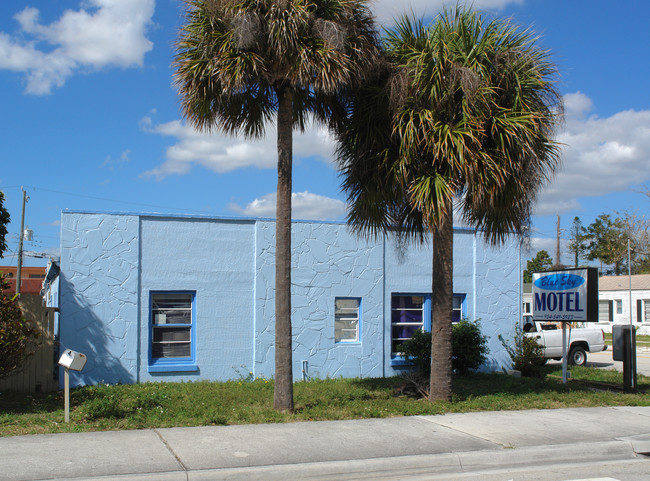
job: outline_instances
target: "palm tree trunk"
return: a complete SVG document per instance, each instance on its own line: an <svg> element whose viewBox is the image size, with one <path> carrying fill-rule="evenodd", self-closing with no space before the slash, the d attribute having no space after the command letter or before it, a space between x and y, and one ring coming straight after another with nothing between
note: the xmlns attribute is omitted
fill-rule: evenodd
<svg viewBox="0 0 650 481"><path fill-rule="evenodd" d="M432 231L433 254L432 273L432 298L431 309L432 329L430 390L429 397L431 401L442 400L451 402L452 392L452 344L451 340L452 330L453 278L453 221L452 202L448 200L445 213L436 227Z"/></svg>
<svg viewBox="0 0 650 481"><path fill-rule="evenodd" d="M278 101L277 141L278 157L278 174L276 216L275 299L275 367L274 408L279 411L293 411L292 339L291 314L291 207L292 173L292 95L291 89L279 86L276 90Z"/></svg>

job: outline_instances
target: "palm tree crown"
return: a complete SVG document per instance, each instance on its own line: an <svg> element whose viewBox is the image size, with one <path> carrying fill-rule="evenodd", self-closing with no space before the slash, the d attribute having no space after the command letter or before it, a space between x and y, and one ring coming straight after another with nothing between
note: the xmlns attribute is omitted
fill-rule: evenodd
<svg viewBox="0 0 650 481"><path fill-rule="evenodd" d="M359 80L375 60L378 53L374 21L363 1L353 0L309 1L285 0L184 0L188 6L187 19L176 45L176 81L182 101L182 108L187 120L200 129L219 129L228 133L257 137L263 135L266 124L273 121L278 108L277 90L289 89L293 92L292 123L303 130L309 112L326 119L327 105L322 103L326 97L336 95L341 87Z"/></svg>
<svg viewBox="0 0 650 481"><path fill-rule="evenodd" d="M387 35L386 48L390 63L367 84L348 98L348 116L345 122L336 126L344 191L348 194L351 223L362 231L380 232L400 224L407 233L430 231L454 198L466 224L478 227L488 240L497 243L513 232L520 233L527 224L540 186L552 177L559 164L559 146L553 139L554 130L561 118L563 104L555 87L556 70L548 52L536 46L537 37L502 20L487 22L476 12L461 10L444 11L432 27L426 27L419 21L404 16Z"/></svg>

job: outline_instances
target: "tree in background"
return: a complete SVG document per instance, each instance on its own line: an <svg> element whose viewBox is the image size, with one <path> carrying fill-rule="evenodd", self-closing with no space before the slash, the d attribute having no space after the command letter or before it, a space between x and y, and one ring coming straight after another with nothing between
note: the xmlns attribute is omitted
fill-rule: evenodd
<svg viewBox="0 0 650 481"><path fill-rule="evenodd" d="M18 294L10 295L4 293L10 289L1 272L0 273L0 379L16 372L24 365L24 361L33 353L38 337L38 332L29 322L24 319L18 303ZM7 227L10 221L10 215L4 206L4 194L0 191L0 259L8 247L6 241Z"/></svg>
<svg viewBox="0 0 650 481"><path fill-rule="evenodd" d="M625 227L624 221L617 216L614 220L610 214L601 214L595 221L586 228L587 246L587 259L600 261L602 272L604 264L613 266L613 274L619 275L623 272L627 257L627 241L629 237Z"/></svg>
<svg viewBox="0 0 650 481"><path fill-rule="evenodd" d="M523 283L532 283L532 274L535 272L542 272L547 271L551 269L553 265L553 261L546 250L540 250L533 259L527 261L527 267L523 274Z"/></svg>
<svg viewBox="0 0 650 481"><path fill-rule="evenodd" d="M404 16L387 36L388 66L378 71L373 83L350 94L346 121L336 125L340 166L349 206L348 220L354 229L369 235L391 232L419 241L432 240L432 326L430 400L450 400L452 365L453 228L452 216L455 203L467 225L476 226L490 243L500 244L513 232L520 233L530 224L531 206L541 185L555 170L558 163L558 147L553 138L562 102L554 84L556 71L548 52L536 46L536 37L504 20L487 21L480 14L459 7L452 11L444 11L431 27Z"/></svg>
<svg viewBox="0 0 650 481"><path fill-rule="evenodd" d="M279 411L293 411L292 337L291 318L291 239L292 137L294 129L303 131L310 115L321 121L327 120L332 111L332 102L342 88L360 80L374 65L379 53L378 38L373 18L365 0L185 0L187 17L176 44L175 67L183 114L193 126L203 130L220 130L229 134L241 134L247 137L262 137L267 124L274 123L277 128L278 174L276 214L275 287L275 379L274 406Z"/></svg>
<svg viewBox="0 0 650 481"><path fill-rule="evenodd" d="M567 247L574 254L574 267L576 268L579 266L580 258L584 256L587 250L586 238L585 233L585 229L579 217L575 216L569 232L569 242Z"/></svg>
<svg viewBox="0 0 650 481"><path fill-rule="evenodd" d="M620 218L627 236L630 240L631 253L630 257L632 274L641 274L650 273L650 220L643 215L639 215L628 212L624 212Z"/></svg>
<svg viewBox="0 0 650 481"><path fill-rule="evenodd" d="M7 227L10 222L10 215L4 206L5 196L4 198L4 193L0 190L0 258L2 258L7 248L7 244L6 237L8 232Z"/></svg>

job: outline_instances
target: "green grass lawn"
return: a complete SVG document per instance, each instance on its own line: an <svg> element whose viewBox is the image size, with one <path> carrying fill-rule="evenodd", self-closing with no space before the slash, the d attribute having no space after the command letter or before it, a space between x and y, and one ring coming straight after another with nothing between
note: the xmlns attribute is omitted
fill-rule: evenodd
<svg viewBox="0 0 650 481"><path fill-rule="evenodd" d="M621 405L650 405L650 378L642 376L638 378L639 393L631 394L622 392L622 374L612 371L572 367L572 378L566 386L561 383L561 368L545 366L545 379L515 378L502 374L476 374L455 378L453 386L453 402L430 402L400 393L403 380L397 377L382 379L327 379L296 383L294 387L295 409L294 414L278 413L273 408L273 381L263 379L220 382L166 383L148 383L136 385L92 386L71 390L71 423L64 424L63 393L0 393L0 436L27 434L153 428L181 426L220 425L371 418L493 410L508 410Z"/></svg>
<svg viewBox="0 0 650 481"><path fill-rule="evenodd" d="M650 336L645 336L637 335L636 337L636 341L637 347L650 347ZM605 341L607 345L611 346L612 344L612 334L605 333Z"/></svg>

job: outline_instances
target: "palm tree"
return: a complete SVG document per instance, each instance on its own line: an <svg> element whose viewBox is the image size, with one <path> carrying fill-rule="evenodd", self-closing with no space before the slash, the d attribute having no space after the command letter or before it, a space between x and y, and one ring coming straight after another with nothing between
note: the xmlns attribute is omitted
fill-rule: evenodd
<svg viewBox="0 0 650 481"><path fill-rule="evenodd" d="M539 48L533 35L502 20L485 21L477 12L458 8L442 12L434 25L427 27L419 20L403 17L387 35L386 49L390 64L363 88L349 91L346 119L333 125L339 141L339 158L343 183L350 207L348 220L358 232L373 235L396 231L400 237L420 241L431 240L433 248L432 286L432 365L430 383L430 400L451 400L451 330L453 287L453 210L457 208L465 223L478 229L491 244L500 244L512 233L522 234L530 221L531 209L540 186L551 176L559 162L559 149L553 138L553 130L561 116L561 100L553 84L556 70L547 52Z"/></svg>
<svg viewBox="0 0 650 481"><path fill-rule="evenodd" d="M294 128L303 131L310 115L319 120L326 120L332 111L332 103L340 88L356 81L371 67L377 56L378 46L374 21L364 0L184 0L187 6L187 18L176 44L175 64L176 74L175 78L182 100L182 110L186 119L197 128L253 137L263 136L266 124L275 121L277 126L278 174L276 217L275 338L275 382L274 405L277 410L288 411L293 409L291 313L291 236L292 136Z"/></svg>

